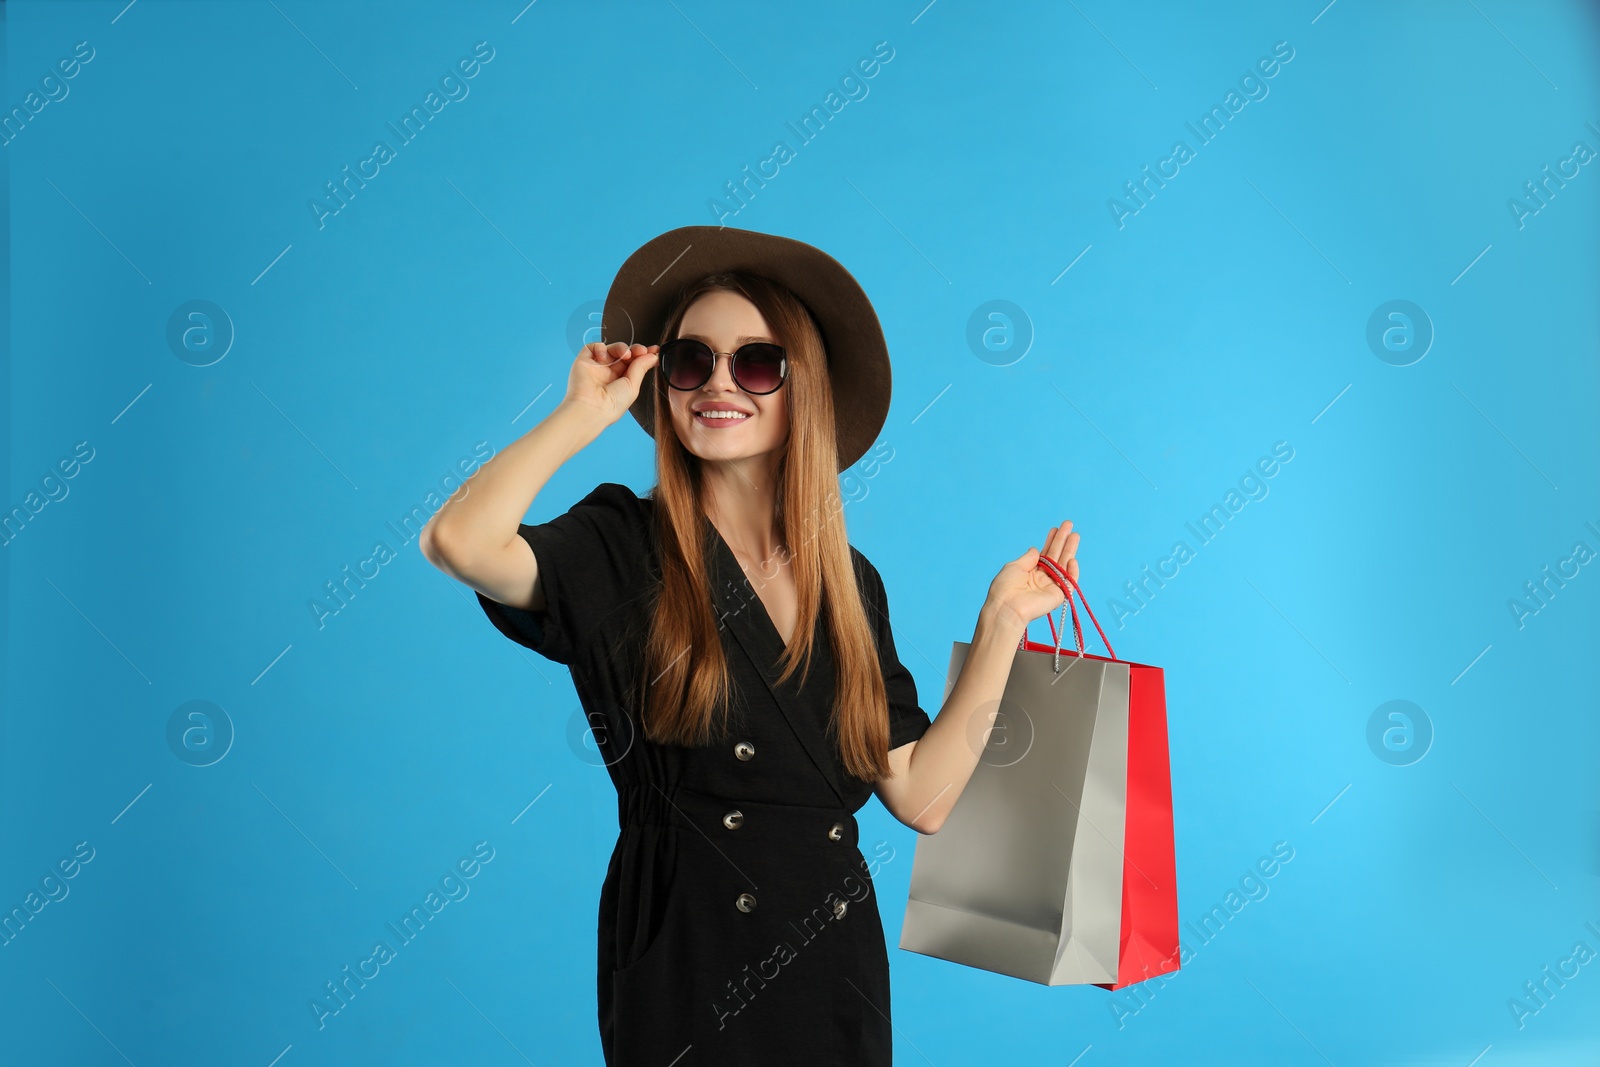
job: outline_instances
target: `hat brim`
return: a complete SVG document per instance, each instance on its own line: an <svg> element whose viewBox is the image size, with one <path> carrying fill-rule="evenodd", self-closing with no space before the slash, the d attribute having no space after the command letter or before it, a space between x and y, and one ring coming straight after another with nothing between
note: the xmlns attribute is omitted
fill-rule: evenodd
<svg viewBox="0 0 1600 1067"><path fill-rule="evenodd" d="M667 316L682 290L709 273L740 270L764 276L788 288L806 305L822 332L832 387L839 471L849 468L871 447L885 421L893 388L890 361L880 321L864 290L849 271L830 255L804 242L761 232L705 225L675 228L650 240L628 257L616 274L603 305L601 335L604 343L618 342L651 345L662 343ZM656 368L649 370L630 411L647 434L653 435Z"/></svg>

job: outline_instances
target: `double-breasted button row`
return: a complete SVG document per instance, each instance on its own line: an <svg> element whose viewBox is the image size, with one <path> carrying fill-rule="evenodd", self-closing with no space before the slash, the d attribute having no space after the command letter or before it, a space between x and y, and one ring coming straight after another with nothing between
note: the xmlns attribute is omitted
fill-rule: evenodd
<svg viewBox="0 0 1600 1067"><path fill-rule="evenodd" d="M744 816L741 810L736 809L725 813L722 819L723 825L730 830L736 830L744 826ZM753 911L756 905L756 897L747 892L739 894L735 901L735 906L741 911L747 913ZM843 840L847 826L841 822L834 822L827 831L828 839L835 842ZM836 918L842 918L846 914L848 903L842 899L834 904L834 913Z"/></svg>
<svg viewBox="0 0 1600 1067"><path fill-rule="evenodd" d="M747 913L753 911L756 906L756 898L751 894L747 892L739 894L735 901L735 906L741 911ZM848 901L841 899L835 902L833 910L836 919L843 918L847 911Z"/></svg>
<svg viewBox="0 0 1600 1067"><path fill-rule="evenodd" d="M725 813L722 819L723 826L730 830L736 830L744 826L744 816L742 811L736 809ZM844 823L835 822L828 829L827 836L830 841L838 842L842 840L847 829Z"/></svg>
<svg viewBox="0 0 1600 1067"><path fill-rule="evenodd" d="M845 824L836 821L829 829L827 835L830 840L836 842L843 839L846 828ZM846 913L848 902L842 899L837 901L834 906L835 919L843 918Z"/></svg>

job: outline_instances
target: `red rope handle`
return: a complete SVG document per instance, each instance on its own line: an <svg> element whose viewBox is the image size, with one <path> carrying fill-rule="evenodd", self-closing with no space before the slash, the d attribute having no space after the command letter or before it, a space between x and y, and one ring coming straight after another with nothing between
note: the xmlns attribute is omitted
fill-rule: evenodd
<svg viewBox="0 0 1600 1067"><path fill-rule="evenodd" d="M1112 659L1116 658L1114 651L1093 613L1089 603L1076 582L1051 558L1041 555L1036 564L1063 590L1066 605L1071 607L1074 631L1079 654L1084 652L1082 633L1072 595L1075 590ZM1047 615L1055 644L1059 648L1060 644L1053 618Z"/></svg>
<svg viewBox="0 0 1600 1067"><path fill-rule="evenodd" d="M1069 593L1063 603L1070 609L1072 620L1072 626L1077 650L1081 653L1085 652L1081 623L1078 617L1075 604ZM1051 630L1053 642L1058 648L1062 642L1057 632L1053 615L1047 613L1046 618ZM1065 589L1064 583L1051 573L1052 578Z"/></svg>

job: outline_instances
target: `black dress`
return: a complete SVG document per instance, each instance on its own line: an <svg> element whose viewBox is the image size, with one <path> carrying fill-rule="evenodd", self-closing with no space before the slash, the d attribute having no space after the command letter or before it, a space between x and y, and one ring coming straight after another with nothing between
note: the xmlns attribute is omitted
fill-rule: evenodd
<svg viewBox="0 0 1600 1067"><path fill-rule="evenodd" d="M653 536L653 501L618 483L604 483L560 517L519 528L537 558L548 609L532 613L477 596L484 611L502 634L568 667L617 793L619 831L599 901L597 998L602 1047L609 1067L705 1067L729 1065L886 1065L891 1063L889 962L871 875L894 852L885 844L861 846L854 814L873 794L873 785L846 772L825 733L835 688L828 632L819 618L808 679L777 685L783 640L728 545L706 520L713 601L734 690L727 733L705 748L655 744L644 737L637 718L648 603L661 571ZM889 703L891 750L919 738L929 726L911 675L895 654L883 584L875 566L851 546L858 586L876 633Z"/></svg>

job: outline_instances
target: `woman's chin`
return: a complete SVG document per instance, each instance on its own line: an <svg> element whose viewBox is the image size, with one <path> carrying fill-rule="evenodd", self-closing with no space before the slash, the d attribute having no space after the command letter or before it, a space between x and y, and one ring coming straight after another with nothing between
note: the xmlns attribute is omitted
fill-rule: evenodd
<svg viewBox="0 0 1600 1067"><path fill-rule="evenodd" d="M722 441L718 438L710 441L698 440L687 443L688 450L704 463L732 462L749 460L769 453L775 449L748 442L730 443L720 448Z"/></svg>

